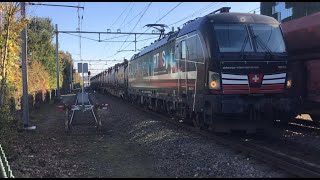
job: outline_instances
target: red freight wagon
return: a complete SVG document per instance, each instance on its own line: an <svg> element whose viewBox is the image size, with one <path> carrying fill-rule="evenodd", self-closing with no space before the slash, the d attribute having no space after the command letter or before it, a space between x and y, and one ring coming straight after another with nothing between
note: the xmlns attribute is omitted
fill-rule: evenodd
<svg viewBox="0 0 320 180"><path fill-rule="evenodd" d="M300 113L307 113L314 119L318 121L320 120L320 12L287 22L281 24L288 53L290 57L289 66L291 70L293 77L293 85L292 92L300 97L302 101L302 108Z"/></svg>

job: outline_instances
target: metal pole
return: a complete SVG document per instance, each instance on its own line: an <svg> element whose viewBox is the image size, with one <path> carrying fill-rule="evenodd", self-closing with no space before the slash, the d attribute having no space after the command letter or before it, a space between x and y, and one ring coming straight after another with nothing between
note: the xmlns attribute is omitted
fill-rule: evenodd
<svg viewBox="0 0 320 180"><path fill-rule="evenodd" d="M135 44L135 53L136 51L136 42L137 44L136 37L136 33L135 35L135 42L134 40Z"/></svg>
<svg viewBox="0 0 320 180"><path fill-rule="evenodd" d="M83 62L82 64L82 107L84 111L84 75Z"/></svg>
<svg viewBox="0 0 320 180"><path fill-rule="evenodd" d="M81 35L78 37L80 37L79 40L80 54L79 52L81 62L83 62L81 63L82 69L82 110L84 110L84 71L83 64L84 64L81 56ZM80 24L79 26L79 32L80 30Z"/></svg>
<svg viewBox="0 0 320 180"><path fill-rule="evenodd" d="M59 56L58 51L58 26L57 24L55 25L56 31L56 69L57 73L56 71L57 77L57 98L60 99L60 95L59 82L59 59L58 54Z"/></svg>
<svg viewBox="0 0 320 180"><path fill-rule="evenodd" d="M22 30L21 35L23 40L22 47L22 71L23 89L23 124L25 128L29 126L29 117L28 98L28 83L27 64L27 31L26 27ZM21 14L24 18L25 16L25 2L21 2Z"/></svg>
<svg viewBox="0 0 320 180"><path fill-rule="evenodd" d="M72 87L73 82L72 78L73 72L73 64L74 63L70 64L70 93L71 93L73 88Z"/></svg>

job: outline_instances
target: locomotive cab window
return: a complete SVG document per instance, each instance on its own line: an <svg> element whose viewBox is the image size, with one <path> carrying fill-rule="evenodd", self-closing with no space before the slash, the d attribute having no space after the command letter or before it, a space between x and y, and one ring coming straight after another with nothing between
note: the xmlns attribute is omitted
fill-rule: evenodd
<svg viewBox="0 0 320 180"><path fill-rule="evenodd" d="M268 49L272 52L278 53L282 53L285 52L285 46L279 25L267 24L253 24L251 25L253 32L254 38L258 53L259 52L264 52L268 50Z"/></svg>
<svg viewBox="0 0 320 180"><path fill-rule="evenodd" d="M181 59L186 59L186 41L184 40L182 41L181 42Z"/></svg>
<svg viewBox="0 0 320 180"><path fill-rule="evenodd" d="M242 24L222 24L220 25L216 25L215 24L214 29L218 43L220 52L238 52L242 51L247 52L253 52L253 47L250 40L249 39L249 34L246 26Z"/></svg>

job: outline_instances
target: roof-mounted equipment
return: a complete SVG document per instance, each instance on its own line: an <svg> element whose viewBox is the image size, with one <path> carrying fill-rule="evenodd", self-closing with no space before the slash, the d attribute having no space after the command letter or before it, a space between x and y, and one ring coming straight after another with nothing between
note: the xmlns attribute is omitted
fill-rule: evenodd
<svg viewBox="0 0 320 180"><path fill-rule="evenodd" d="M231 8L232 7L223 7L219 9L214 11L211 13L209 14L216 14L216 12L220 11L220 13L228 13Z"/></svg>
<svg viewBox="0 0 320 180"><path fill-rule="evenodd" d="M160 34L159 39L161 39L164 35L165 29L163 28L169 28L167 25L163 24L148 24L144 26L148 27L152 27L158 30L159 32L160 30ZM159 27L161 28L158 28Z"/></svg>

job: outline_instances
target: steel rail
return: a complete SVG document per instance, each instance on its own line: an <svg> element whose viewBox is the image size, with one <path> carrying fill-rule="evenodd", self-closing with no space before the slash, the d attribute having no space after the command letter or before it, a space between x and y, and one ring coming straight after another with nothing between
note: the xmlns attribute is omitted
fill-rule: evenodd
<svg viewBox="0 0 320 180"><path fill-rule="evenodd" d="M71 118L69 122L69 126L71 126L74 116L76 110L72 110L72 114ZM94 112L93 107L91 109L91 111L92 113L97 125L98 125L98 121ZM75 106L76 106L78 102L78 96L76 97L76 101L74 105ZM91 106L93 105L91 104L89 96L89 92L88 94L88 98L89 104Z"/></svg>
<svg viewBox="0 0 320 180"><path fill-rule="evenodd" d="M91 111L93 115L97 125L99 125L98 122L98 121L95 115L93 108L92 107ZM89 94L88 92L88 97L89 105L92 105L90 101Z"/></svg>
<svg viewBox="0 0 320 180"><path fill-rule="evenodd" d="M75 110L72 110L72 114L71 118L69 122L69 125L71 125L72 121L74 116ZM76 99L75 106L76 106L78 101L78 97L76 95Z"/></svg>

